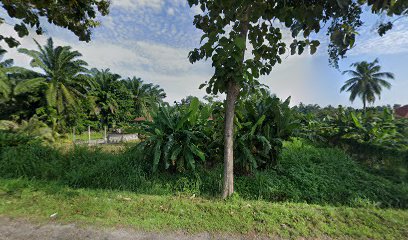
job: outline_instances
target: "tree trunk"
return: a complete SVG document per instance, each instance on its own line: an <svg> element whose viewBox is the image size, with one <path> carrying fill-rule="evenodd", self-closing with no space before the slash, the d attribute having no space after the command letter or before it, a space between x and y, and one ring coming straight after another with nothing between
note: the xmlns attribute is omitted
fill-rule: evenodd
<svg viewBox="0 0 408 240"><path fill-rule="evenodd" d="M235 104L238 97L239 91L239 85L234 81L229 81L227 88L227 94L225 115L224 136L224 170L223 193L222 197L225 199L230 196L234 191L233 158L234 160L233 153L234 129Z"/></svg>
<svg viewBox="0 0 408 240"><path fill-rule="evenodd" d="M230 79L227 83L227 93L225 114L224 137L224 169L223 192L222 197L224 199L230 196L234 193L234 175L233 171L234 161L233 153L234 133L234 125L235 105L239 94L240 88L238 79ZM242 37L246 40L248 31L248 12L247 10L244 16L243 16L240 35ZM242 51L242 57L241 61L237 67L237 71L243 71L242 66L244 61L245 53L245 47Z"/></svg>
<svg viewBox="0 0 408 240"><path fill-rule="evenodd" d="M367 100L363 99L363 111L366 112L366 101Z"/></svg>

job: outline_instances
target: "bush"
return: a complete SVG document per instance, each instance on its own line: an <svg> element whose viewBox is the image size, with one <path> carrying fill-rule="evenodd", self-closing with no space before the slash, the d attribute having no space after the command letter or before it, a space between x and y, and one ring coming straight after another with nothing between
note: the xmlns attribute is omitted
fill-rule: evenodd
<svg viewBox="0 0 408 240"><path fill-rule="evenodd" d="M290 97L283 101L275 96L269 94L269 92L265 92L259 95L254 95L243 100L237 105L236 132L234 145L235 165L235 169L245 173L252 173L258 170L264 170L269 167L277 164L282 148L283 142L289 140L293 135L295 130L299 128L300 124L289 106L290 102Z"/></svg>
<svg viewBox="0 0 408 240"><path fill-rule="evenodd" d="M160 107L152 122L145 122L141 127L140 133L146 136L146 140L137 145L136 150L140 152L139 156L141 161L149 162L152 167L152 171L155 172L159 169L164 170L169 170L181 172L188 170L194 171L199 163L205 161L205 154L203 150L205 144L209 139L203 131L210 115L210 111L199 110L199 99L193 98L189 106L175 107L173 109L169 106Z"/></svg>
<svg viewBox="0 0 408 240"><path fill-rule="evenodd" d="M377 203L383 207L408 207L408 185L405 183L397 183L376 175L370 173L350 158L341 150L330 148L318 148L308 145L304 145L301 141L296 141L295 143L287 145L282 154L279 164L274 168L257 174L251 178L245 177L239 177L236 181L236 189L244 198L258 198L270 201L289 201L314 203L323 204L340 204L353 205L356 199L365 199L369 201Z"/></svg>
<svg viewBox="0 0 408 240"><path fill-rule="evenodd" d="M43 146L39 144L27 144L14 147L9 147L4 149L1 154L0 165L0 175L3 177L8 178L27 177L42 180L59 180L63 174L64 169L62 164L65 158L56 150L50 147Z"/></svg>
<svg viewBox="0 0 408 240"><path fill-rule="evenodd" d="M55 137L59 134L54 133L51 128L50 128L36 116L34 116L27 121L23 120L20 124L10 121L4 120L0 120L0 131L8 132L10 134L16 134L16 137L26 136L41 142L47 143L51 143L55 141ZM0 139L0 144L5 140Z"/></svg>
<svg viewBox="0 0 408 240"><path fill-rule="evenodd" d="M33 141L33 137L28 136L28 135L12 133L12 132L0 130L0 150L6 147L16 146L23 145L29 143Z"/></svg>
<svg viewBox="0 0 408 240"><path fill-rule="evenodd" d="M73 187L105 188L112 189L118 189L137 190L144 181L144 174L141 170L141 166L133 161L134 157L129 154L116 154L103 152L99 149L94 150L78 147L63 153L52 147L36 144L32 145L22 145L15 147L11 147L4 149L0 159L0 176L7 178L15 178L22 177L41 180L55 180Z"/></svg>

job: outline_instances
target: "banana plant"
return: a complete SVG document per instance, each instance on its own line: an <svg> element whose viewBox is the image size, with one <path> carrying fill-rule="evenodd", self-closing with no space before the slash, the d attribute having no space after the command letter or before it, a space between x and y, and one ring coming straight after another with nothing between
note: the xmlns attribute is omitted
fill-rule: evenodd
<svg viewBox="0 0 408 240"><path fill-rule="evenodd" d="M346 110L340 106L337 110L319 119L314 116L308 117L307 123L303 125L303 132L312 132L316 135L324 139L331 144L335 145L349 141L353 142L376 145L401 149L406 148L407 142L403 129L408 125L404 124L397 124L398 122L387 108L381 112L370 110L363 113L353 110Z"/></svg>
<svg viewBox="0 0 408 240"><path fill-rule="evenodd" d="M204 151L206 143L210 140L206 134L202 131L210 115L210 111L204 109L200 109L200 103L198 99L194 98L188 107L171 107L167 105L162 105L153 117L152 122L147 121L143 123L139 132L147 138L136 147L139 152L139 157L145 161L151 161L152 171L155 172L159 169L166 170L171 170L181 172L188 170L195 170L198 161L203 163L206 159L206 155Z"/></svg>
<svg viewBox="0 0 408 240"><path fill-rule="evenodd" d="M278 156L283 146L283 142L291 137L300 126L300 122L295 117L289 105L291 99L289 98L282 102L279 98L271 95L267 92L261 92L259 95L254 94L252 97L245 99L238 105L235 124L236 124L236 134L235 143L236 159L237 165L246 172L252 172L257 169L264 169L269 166L275 165L278 160Z"/></svg>

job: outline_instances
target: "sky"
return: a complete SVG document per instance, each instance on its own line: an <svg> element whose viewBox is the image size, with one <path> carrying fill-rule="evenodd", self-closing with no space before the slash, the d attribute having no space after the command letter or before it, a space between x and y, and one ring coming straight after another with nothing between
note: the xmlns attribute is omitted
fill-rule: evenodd
<svg viewBox="0 0 408 240"><path fill-rule="evenodd" d="M33 38L44 44L48 37L52 37L56 45L69 45L83 54L83 59L89 63L90 67L101 69L108 68L125 78L134 76L141 77L144 81L159 84L165 91L169 102L178 101L189 95L202 97L206 94L204 89L198 89L199 85L210 79L213 73L210 61L203 61L193 64L188 61L188 52L198 46L202 33L193 26L193 16L201 11L196 8L189 8L186 0L113 0L109 15L100 18L101 26L93 30L92 42L87 43L78 41L76 36L67 30L47 24L45 26L46 33L40 37L34 34L19 40L24 48L32 49L36 48ZM388 71L394 73L396 77L392 82L391 90L384 90L376 105L408 104L408 18L401 19L396 22L394 28L383 37L378 36L375 27L379 24L378 19L366 14L364 17L366 21L357 38L355 47L348 52L348 57L340 61L340 71L329 66L327 51L327 36L323 33L317 37L322 40L322 44L315 55L304 54L300 56L285 56L282 64L275 67L270 75L261 77L261 82L267 85L271 92L284 99L291 96L292 105L302 102L306 104L333 105L351 105L357 107L363 106L358 100L351 104L348 99L348 93L340 93L339 89L347 78L340 72L349 69L351 63L364 60L371 61L378 57L383 71ZM29 67L29 58L19 53L14 49L9 49L6 57L14 59L16 65ZM11 25L1 24L0 31L4 34L15 35ZM9 23L13 20L5 18ZM2 16L6 15L1 11Z"/></svg>

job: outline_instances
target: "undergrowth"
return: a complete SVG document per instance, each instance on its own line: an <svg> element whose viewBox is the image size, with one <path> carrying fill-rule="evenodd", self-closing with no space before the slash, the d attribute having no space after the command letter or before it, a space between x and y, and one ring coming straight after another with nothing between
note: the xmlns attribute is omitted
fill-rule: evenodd
<svg viewBox="0 0 408 240"><path fill-rule="evenodd" d="M53 147L29 144L4 148L1 152L0 159L0 177L5 178L20 178L53 181L75 188L86 188L120 190L124 190L142 194L200 196L210 198L218 196L222 188L222 174L223 170L220 164L210 168L201 166L193 172L185 173L160 172L152 173L150 163L137 160L135 156L138 152L130 148L120 153L111 153L102 151L98 149L89 149L82 147L78 147L62 152ZM408 208L408 185L404 182L396 182L368 171L341 151L333 148L319 148L305 144L298 140L293 143L287 143L282 152L280 161L275 167L250 175L242 175L235 178L235 188L241 198L251 200L284 201L336 205Z"/></svg>

